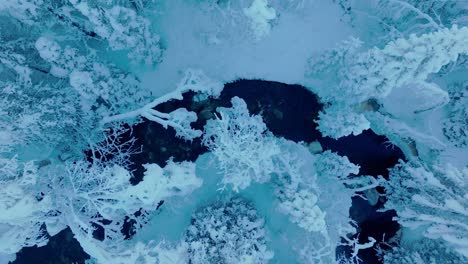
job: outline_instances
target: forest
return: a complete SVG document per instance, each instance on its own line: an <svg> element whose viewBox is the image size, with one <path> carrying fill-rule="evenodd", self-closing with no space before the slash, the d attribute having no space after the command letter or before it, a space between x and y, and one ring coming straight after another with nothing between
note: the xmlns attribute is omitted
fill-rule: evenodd
<svg viewBox="0 0 468 264"><path fill-rule="evenodd" d="M442 0L0 0L0 264L264 264L459 264L468 262L468 1Z"/></svg>

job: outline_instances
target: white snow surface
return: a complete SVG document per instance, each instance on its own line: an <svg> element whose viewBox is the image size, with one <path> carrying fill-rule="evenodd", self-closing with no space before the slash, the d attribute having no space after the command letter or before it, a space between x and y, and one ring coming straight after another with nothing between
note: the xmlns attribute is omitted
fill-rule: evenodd
<svg viewBox="0 0 468 264"><path fill-rule="evenodd" d="M222 13L217 10L206 10L190 1L173 0L166 2L160 6L153 22L157 27L166 48L162 61L153 71L147 71L142 77L142 89L150 89L156 97L174 89L183 75L183 71L188 68L199 69L218 81L227 82L241 78L250 79L263 79L288 83L304 84L304 75L307 60L311 54L321 51L350 36L352 31L349 26L339 20L342 13L338 6L329 1L312 1L304 5L303 9L291 10L284 12L277 18L269 33L258 40L250 29L250 22L242 13L242 19Z"/></svg>

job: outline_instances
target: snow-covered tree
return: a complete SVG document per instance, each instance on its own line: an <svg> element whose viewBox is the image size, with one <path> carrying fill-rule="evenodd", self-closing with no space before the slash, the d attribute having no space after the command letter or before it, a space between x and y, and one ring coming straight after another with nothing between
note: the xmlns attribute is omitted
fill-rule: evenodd
<svg viewBox="0 0 468 264"><path fill-rule="evenodd" d="M451 142L457 147L463 148L468 146L468 91L468 83L464 82L457 85L462 89L459 90L451 91L450 95L451 101L449 105L450 109L448 114L448 118L444 121L443 126L443 130L444 134L450 142Z"/></svg>
<svg viewBox="0 0 468 264"><path fill-rule="evenodd" d="M188 228L185 235L189 257L189 263L199 264L200 263L266 263L273 257L273 253L267 249L266 242L266 236L264 228L264 220L259 217L257 212L254 207L247 202L239 198L235 198L223 204L219 204L211 205L200 210L195 213L192 218L191 224Z"/></svg>
<svg viewBox="0 0 468 264"><path fill-rule="evenodd" d="M336 45L334 48L326 50L323 52L309 58L306 70L306 76L313 78L320 84L324 85L327 83L336 86L339 81L336 77L336 72L342 72L344 67L348 64L352 63L356 56L359 52L363 45L363 42L356 38L351 37L348 39L344 40ZM335 101L329 87L316 90L322 100L328 102Z"/></svg>
<svg viewBox="0 0 468 264"><path fill-rule="evenodd" d="M325 214L321 208L317 204L319 198L320 190L315 181L317 176L314 171L309 171L308 166L315 161L313 156L302 146L296 144L285 140L281 140L281 154L275 158L275 162L276 168L275 172L276 176L276 188L275 193L279 202L278 209L283 213L289 216L290 221L297 224L300 227L309 232L315 232L322 233L322 235L327 236L325 218Z"/></svg>
<svg viewBox="0 0 468 264"><path fill-rule="evenodd" d="M419 153L420 147L424 147L438 151L443 150L447 145L440 139L419 129L412 124L408 124L404 122L383 114L376 112L366 113L366 117L372 124L376 124L373 129L379 133L384 134L394 142L410 156L422 155Z"/></svg>
<svg viewBox="0 0 468 264"><path fill-rule="evenodd" d="M245 16L251 20L251 26L254 33L257 39L259 39L266 35L270 34L271 26L270 21L276 19L276 13L275 9L268 5L268 0L253 0L251 5L247 8L243 9Z"/></svg>
<svg viewBox="0 0 468 264"><path fill-rule="evenodd" d="M325 151L317 156L317 160L315 162L315 168L318 174L323 177L334 178L338 181L346 186L350 190L356 193L361 192L378 187L378 186L382 186L385 181L383 177L381 176L374 177L370 176L357 176L359 173L359 166L352 163L349 160L346 156L341 156L333 152L329 151Z"/></svg>
<svg viewBox="0 0 468 264"><path fill-rule="evenodd" d="M333 105L326 109L320 117L323 121L319 121L323 133L336 137L358 132L367 127L361 112L369 110L365 107L368 99L382 100L385 110L385 98L394 95L405 96L407 89L418 89L408 93L425 99L413 99L411 106L407 111L426 111L443 105L448 102L448 94L436 84L427 80L430 74L437 73L445 65L457 60L459 55L468 53L467 44L468 28L454 26L450 28L444 28L437 31L419 36L412 35L408 38L401 38L391 42L381 49L375 47L365 52L357 52L358 48L361 44L356 41L349 41L351 46L340 46L334 51L329 52L319 59L314 59L310 61L309 77L330 80L331 88L317 90L321 99ZM353 118L337 121L335 125L331 125L335 119L350 115L351 110ZM338 63L339 68L328 62L327 59ZM351 126L353 130L347 127L355 120L358 125ZM336 129L341 124L343 125L343 129ZM334 74L338 74L338 78L333 79ZM330 127L330 131L325 130Z"/></svg>
<svg viewBox="0 0 468 264"><path fill-rule="evenodd" d="M317 173L324 175L328 175L333 176L340 180L345 181L350 174L358 175L359 171L359 166L352 163L349 160L346 156L341 156L333 152L329 151L322 152L324 153L319 154L315 166Z"/></svg>
<svg viewBox="0 0 468 264"><path fill-rule="evenodd" d="M45 245L48 241L46 233L41 227L46 218L46 213L52 209L51 205L51 201L49 197L43 197L37 190L36 185L38 184L37 173L37 166L32 162L22 163L14 158L8 159L0 158L0 208L2 212L0 219L0 254L14 254L22 248L26 246Z"/></svg>
<svg viewBox="0 0 468 264"><path fill-rule="evenodd" d="M174 245L164 242L166 241L158 242L152 240L147 243L129 240L111 249L104 247L100 247L99 241L94 241L94 243L85 243L84 247L91 250L94 254L90 254L94 257L86 261L86 264L125 264L129 263L144 264L184 264L188 263L187 258L186 245L185 243L181 243Z"/></svg>
<svg viewBox="0 0 468 264"><path fill-rule="evenodd" d="M397 210L397 220L400 224L411 229L421 230L423 235L430 239L439 239L443 241L455 251L465 256L468 256L468 244L466 239L468 230L468 210L468 197L467 193L468 183L468 168L459 169L449 164L429 166L413 162L411 163L400 163L390 171L390 180L385 184L388 200L384 208Z"/></svg>
<svg viewBox="0 0 468 264"><path fill-rule="evenodd" d="M424 34L420 36L412 35L408 38L401 38L391 42L382 49L374 48L362 53L356 53L352 56L344 61L343 67L338 73L338 83L332 90L329 101L346 101L348 104L360 102L372 97L378 98L382 98L386 96L395 88L419 82L424 82L428 78L429 74L438 72L443 66L453 61L456 61L459 55L467 53L467 42L468 28L464 27L460 28L454 25L451 29L445 28L435 32ZM342 54L338 50L336 54ZM311 65L312 68L317 62Z"/></svg>
<svg viewBox="0 0 468 264"><path fill-rule="evenodd" d="M61 145L65 148L74 148L77 155L88 143L102 140L99 121L106 116L124 111L136 104L145 103L149 95L138 89L139 83L135 77L106 62L100 61L97 57L90 54L83 53L78 49L67 46L63 48L57 42L45 37L40 37L36 40L29 40L18 48L14 42L6 42L2 49L0 64L5 65L0 72L2 76L1 87L2 97L1 112L6 114L0 118L0 126L11 132L18 143L22 142L23 146L33 143L38 143L52 147Z"/></svg>
<svg viewBox="0 0 468 264"><path fill-rule="evenodd" d="M164 168L154 164L145 164L146 171L142 182L136 185L130 185L131 174L125 167L129 165L129 156L135 152L132 139L124 143L121 138L122 131L116 126L106 141L93 145L92 161L80 160L71 160L64 163L43 164L39 167L32 162L20 162L14 157L0 159L0 176L1 193L0 206L5 213L0 218L0 227L9 229L1 235L1 253L11 254L16 252L25 246L44 245L47 241L47 234L54 235L68 226L86 252L101 263L114 263L113 258L135 254L125 248L132 247L124 242L125 236L122 231L125 222L133 221L137 228L145 224L147 215L156 209L160 201L172 196L185 195L202 185L202 181L195 174L195 165L190 162L177 163L169 160Z"/></svg>
<svg viewBox="0 0 468 264"><path fill-rule="evenodd" d="M87 146L103 139L100 135L103 119L130 111L149 103L153 99L150 92L140 88L140 81L126 69L121 69L109 61L109 51L119 51L118 56L127 53L133 63L153 65L159 61L161 54L158 37L151 32L150 21L144 16L150 7L150 2L134 1L130 2L114 1L81 1L75 0L54 2L38 0L8 0L0 5L2 26L0 33L1 52L0 57L0 69L2 93L1 112L7 114L2 116L0 123L2 129L11 126L12 137L21 139L23 145L40 142L53 148L58 145L63 149L74 148L74 156ZM192 138L202 133L194 133L189 124L196 117L182 108L175 112L167 114L175 126L180 127L179 135ZM49 33L46 28L53 28L57 35Z"/></svg>
<svg viewBox="0 0 468 264"><path fill-rule="evenodd" d="M325 109L327 110L319 112L319 118L316 122L318 125L318 129L324 136L328 136L335 139L346 136L351 135L358 135L365 130L370 129L370 123L362 113L358 113L352 108L348 106L344 106L341 104L335 104Z"/></svg>
<svg viewBox="0 0 468 264"><path fill-rule="evenodd" d="M2 94L0 111L5 114L0 117L0 126L3 131L9 131L9 138L15 138L18 144L40 143L52 147L59 146L63 149L73 149L73 155L79 155L82 149L103 139L101 129L112 122L137 120L141 115L166 127L171 126L175 128L178 136L191 140L202 133L191 128L190 123L196 120L196 114L180 108L170 113L161 113L153 109L158 104L174 99L182 99L182 93L190 90L203 93L209 96L218 96L223 86L207 77L200 71L188 69L176 91L154 100L148 91L140 89L140 83L136 77L99 58L93 54L67 45L63 47L56 41L47 37L40 37L33 43L28 43L19 51L13 43L6 43L0 56L0 64L4 65L0 74L5 77L1 82L1 90ZM38 62L42 68L38 71ZM135 111L139 107L143 108Z"/></svg>
<svg viewBox="0 0 468 264"><path fill-rule="evenodd" d="M142 104L148 101L150 94L139 89L139 82L135 77L113 66L108 63L104 64L91 54L79 54L79 50L69 47L62 48L57 42L45 37L41 37L35 42L35 46L38 51L41 58L50 64L50 73L56 77L68 79L70 85L80 96L80 101L83 111L89 112L93 109L102 116L106 116L122 112L129 111L136 105Z"/></svg>
<svg viewBox="0 0 468 264"><path fill-rule="evenodd" d="M428 0L424 1L414 0L337 0L342 9L352 25L358 28L366 25L365 31L362 32L370 41L378 45L386 42L412 34L421 34L440 29L444 27L449 27L455 24L462 25L466 25L466 4L462 1L438 0Z"/></svg>
<svg viewBox="0 0 468 264"><path fill-rule="evenodd" d="M20 22L33 27L38 30L42 30L48 26L55 26L60 30L67 32L66 38L82 41L88 45L93 45L92 42L97 40L105 43L106 47L113 51L121 51L128 52L128 58L137 64L153 65L159 62L162 50L159 44L159 37L152 32L150 21L139 13L141 10L137 8L137 5L129 2L119 1L107 1L99 0L95 1L77 0L61 1L55 2L39 0L8 0L0 5L0 11L5 11Z"/></svg>
<svg viewBox="0 0 468 264"><path fill-rule="evenodd" d="M300 227L308 231L322 232L326 231L325 214L320 208L317 204L318 199L317 195L309 190L305 189L301 189L283 198L285 199L279 204L279 209L290 216L290 220L295 223Z"/></svg>
<svg viewBox="0 0 468 264"><path fill-rule="evenodd" d="M278 20L279 15L278 8L284 8L290 4L293 5L290 1L262 0L225 0L221 1L211 0L203 0L198 3L197 9L204 11L206 15L217 21L216 25L205 33L207 45L218 45L227 41L239 41L239 39L249 42L257 42L268 36Z"/></svg>
<svg viewBox="0 0 468 264"><path fill-rule="evenodd" d="M35 66L33 59L25 53L28 52L34 53L32 45L24 45L20 48L16 47L15 43L5 42L0 40L2 44L0 55L0 91L2 95L0 101L0 125L3 135L9 134L9 140L3 141L3 144L26 144L40 141L46 144L55 141L60 142L60 138L66 133L65 130L74 131L73 126L78 126L78 115L74 108L74 94L66 95L66 91L60 89L56 83L43 79L40 83L36 81L39 74L31 66ZM85 128L84 121L81 125ZM58 132L54 134L54 130Z"/></svg>
<svg viewBox="0 0 468 264"><path fill-rule="evenodd" d="M352 178L351 174L358 175L359 167L351 163L347 158L328 151L320 154L312 154L305 146L283 139L274 138L263 123L260 116L250 115L244 101L234 96L232 100L232 108L218 108L219 116L213 120L209 120L206 126L203 142L207 145L217 159L217 163L223 174L223 184L230 183L235 187L242 189L242 184L246 187L250 185L253 180L260 182L268 181L273 176L279 211L287 215L291 221L308 232L307 236L311 237L310 247L304 259L314 259L326 262L334 259L334 249L338 244L342 236L349 235L339 231L338 226L348 226L350 221L347 214L342 214L343 210L348 211L351 204L351 196L358 192L377 187L381 182L381 178L366 177ZM339 192L343 193L343 202L335 203L328 201L330 193L323 193L333 189L330 185L338 185ZM262 181L258 180L258 175L266 178Z"/></svg>
<svg viewBox="0 0 468 264"><path fill-rule="evenodd" d="M455 252L444 243L439 240L426 239L422 239L406 243L402 245L394 245L390 250L381 250L380 253L383 264L435 264L440 263L455 264L468 262L468 258L461 255Z"/></svg>
<svg viewBox="0 0 468 264"><path fill-rule="evenodd" d="M129 50L129 58L137 62L142 62L147 65L152 65L158 61L161 54L161 50L159 44L159 37L151 32L150 23L148 19L138 15L136 11L126 7L115 5L111 1L109 6L106 6L104 1L69 0L69 4L79 12L79 13L87 18L90 28L100 37L106 40L112 50Z"/></svg>
<svg viewBox="0 0 468 264"><path fill-rule="evenodd" d="M265 182L270 179L271 173L275 172L274 156L281 152L271 132L269 132L260 115L250 115L245 102L237 96L231 99L232 108L217 108L218 115L214 119L208 121L204 129L203 142L215 156L224 175L222 182L225 185L231 184L234 190L244 189L250 185L252 181L257 182Z"/></svg>
<svg viewBox="0 0 468 264"><path fill-rule="evenodd" d="M351 258L357 259L357 252L366 246L349 237L356 233L356 229L350 225L351 221L348 214L351 203L351 197L359 192L376 187L381 184L382 178L375 179L369 176L353 177L359 173L359 166L354 165L346 158L329 151L317 154L311 154L306 147L299 144L282 140L280 145L282 154L276 158L277 172L275 193L279 202L278 209L289 216L289 220L308 232L304 235L306 241L295 249L299 256L300 263L329 263L334 262L336 258L335 253L336 247L341 244L342 238L347 241L346 246L354 248L355 256Z"/></svg>
<svg viewBox="0 0 468 264"><path fill-rule="evenodd" d="M190 123L196 120L196 114L181 108L169 113L161 113L153 109L160 103L182 99L182 93L189 91L204 93L208 96L219 96L223 86L197 70L187 70L175 91L155 99L148 90L141 89L139 80L128 68L113 64L127 54L135 69L143 64L153 66L160 60L161 52L158 37L151 32L150 20L144 17L146 1L75 1L10 0L0 3L0 110L0 183L3 194L0 200L0 207L5 214L0 217L1 241L0 254L14 254L25 246L44 245L49 235L54 235L68 226L85 250L101 263L110 263L118 257L130 259L132 245L124 243L123 224L133 220L136 228L146 222L146 217L165 198L178 195L185 195L201 185L201 180L195 176L194 163L168 161L164 169L155 164L145 164L146 172L143 182L134 186L130 185L129 156L137 151L132 148L134 140L123 142L121 136L129 132L118 127L124 120L129 124L144 117L175 128L178 136L188 139L200 136L202 132L191 128ZM83 150L88 148L91 157L85 157ZM136 245L140 251L147 248Z"/></svg>
<svg viewBox="0 0 468 264"><path fill-rule="evenodd" d="M399 117L402 120L409 120L419 114L441 108L449 102L449 95L447 91L443 90L437 85L433 83L423 82L415 82L411 84L394 88L389 95L381 100L383 106L388 114ZM401 107L401 105L405 105L405 107Z"/></svg>
<svg viewBox="0 0 468 264"><path fill-rule="evenodd" d="M175 163L170 160L164 169L155 164L145 164L146 171L143 181L133 187L130 183L130 173L122 167L117 165L103 166L97 163L91 165L81 162L66 165L66 175L61 175L59 171L54 170L50 172L53 189L51 194L55 209L60 213L58 221L71 228L80 243L89 254L97 259L106 258L112 258L112 254L117 254L124 237L122 230L125 219L135 221L137 227L145 224L147 212L155 210L160 201L172 196L188 194L202 184L201 180L195 176L195 165L189 162ZM94 237L96 229L103 233L103 239L99 242ZM104 264L108 262L112 259L103 259ZM139 210L141 214L134 214Z"/></svg>

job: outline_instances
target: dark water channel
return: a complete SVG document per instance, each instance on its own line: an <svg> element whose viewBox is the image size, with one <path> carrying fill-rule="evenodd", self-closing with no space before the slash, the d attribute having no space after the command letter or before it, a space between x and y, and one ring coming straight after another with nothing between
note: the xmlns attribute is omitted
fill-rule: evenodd
<svg viewBox="0 0 468 264"><path fill-rule="evenodd" d="M255 80L241 80L226 84L220 98L197 102L193 101L194 94L189 92L184 95L184 99L180 101L171 101L158 106L157 111L170 112L180 107L184 107L197 113L198 121L192 125L198 129L202 129L208 119L212 118L217 106L230 107L230 99L235 95L245 100L251 113L261 114L270 131L277 136L292 140L297 142L302 141L308 143L315 141L319 141L324 150L330 150L348 157L350 161L361 166L361 174L388 177L388 169L394 166L400 159L404 159L402 152L396 147L389 147L385 137L377 135L369 130L358 136L349 136L336 140L321 136L314 121L322 107L316 96L300 85L290 85L274 82ZM156 163L162 167L171 156L176 161L190 160L195 161L199 155L204 153L208 150L201 145L200 139L186 141L175 137L175 131L171 128L166 129L154 122L146 121L133 126L133 135L143 147L143 152L132 157L134 163L132 184L141 181L144 171L141 165L147 163ZM34 247L22 249L17 255L17 259L12 263L45 264L83 263L89 256L84 253L70 231L67 229L52 237L48 245L40 248ZM381 213L376 210L382 206L382 201L373 206L360 198L354 198L350 214L359 225L360 237L365 243L367 236L372 236L379 241L385 232L386 240L400 228L392 219L394 212ZM374 249L363 250L360 256L364 263L379 263Z"/></svg>

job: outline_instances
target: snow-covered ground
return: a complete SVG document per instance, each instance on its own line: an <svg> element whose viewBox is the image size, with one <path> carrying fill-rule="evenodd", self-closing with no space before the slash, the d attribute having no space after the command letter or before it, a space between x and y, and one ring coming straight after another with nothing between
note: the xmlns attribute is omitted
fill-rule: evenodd
<svg viewBox="0 0 468 264"><path fill-rule="evenodd" d="M290 10L286 13L279 13L272 26L271 32L257 41L249 27L248 18L241 13L222 13L223 10L211 10L200 8L200 4L195 4L191 1L174 0L168 1L161 5L154 17L154 22L166 48L162 63L156 66L156 70L147 72L142 77L143 83L142 88L152 90L155 95L162 94L174 88L186 68L202 69L209 77L220 81L227 82L240 78L251 79L262 79L292 84L303 84L306 62L311 55L319 52L350 36L352 32L350 26L340 21L342 10L330 1L309 1L303 8Z"/></svg>

